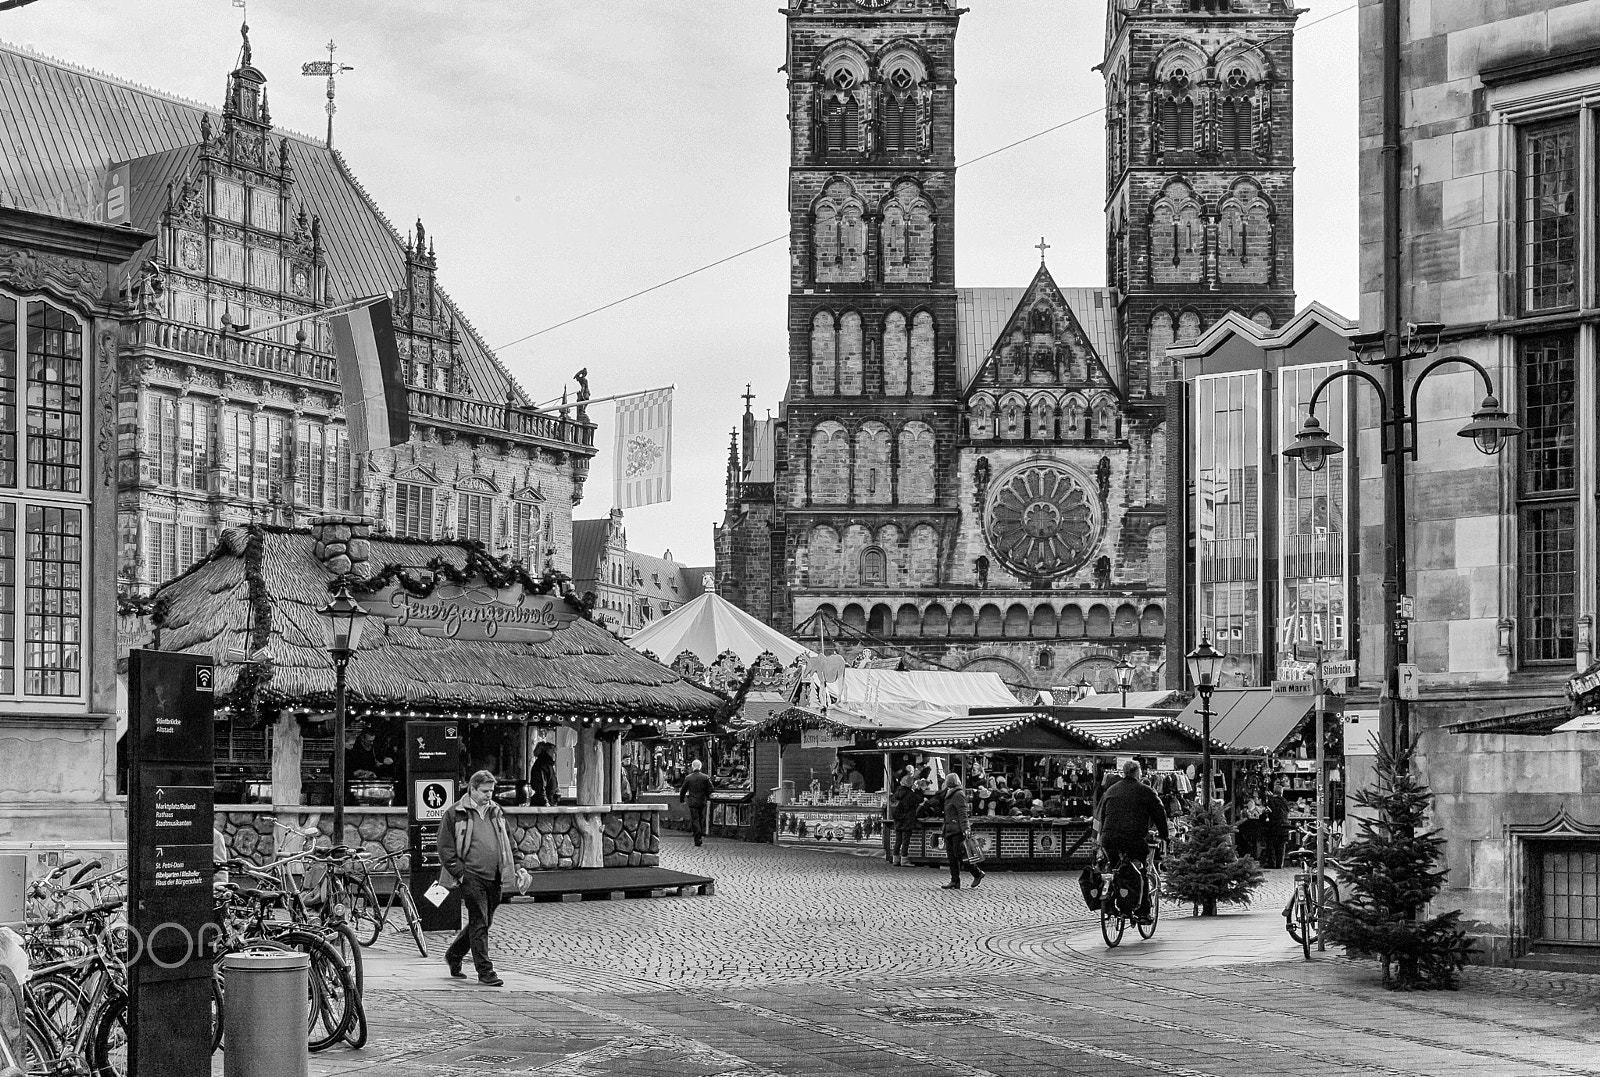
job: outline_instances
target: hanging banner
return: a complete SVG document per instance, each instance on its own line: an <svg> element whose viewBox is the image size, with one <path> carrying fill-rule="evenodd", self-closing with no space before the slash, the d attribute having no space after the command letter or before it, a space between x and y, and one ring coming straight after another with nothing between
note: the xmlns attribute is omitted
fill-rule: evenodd
<svg viewBox="0 0 1600 1077"><path fill-rule="evenodd" d="M464 586L440 583L428 597L416 595L398 583L392 583L377 591L355 599L370 614L393 626L416 628L423 635L464 641L545 642L579 618L577 613L558 592L542 595L528 593L519 583L502 589L480 584Z"/></svg>

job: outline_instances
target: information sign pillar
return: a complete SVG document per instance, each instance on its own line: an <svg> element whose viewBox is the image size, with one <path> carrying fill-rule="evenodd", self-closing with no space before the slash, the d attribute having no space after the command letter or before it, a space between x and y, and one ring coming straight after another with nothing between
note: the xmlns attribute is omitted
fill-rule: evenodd
<svg viewBox="0 0 1600 1077"><path fill-rule="evenodd" d="M460 727L458 723L413 721L406 724L406 776L410 801L410 887L425 930L456 930L460 925L460 902L455 889L437 906L425 893L440 876L437 848L437 830L445 809L456 799L456 781L459 770L461 748Z"/></svg>
<svg viewBox="0 0 1600 1077"><path fill-rule="evenodd" d="M171 652L136 649L129 652L130 756L128 835L129 872L128 915L137 955L129 970L130 1010L130 1074L148 1077L210 1077L212 959L216 934L213 918L214 743L215 671L209 658Z"/></svg>

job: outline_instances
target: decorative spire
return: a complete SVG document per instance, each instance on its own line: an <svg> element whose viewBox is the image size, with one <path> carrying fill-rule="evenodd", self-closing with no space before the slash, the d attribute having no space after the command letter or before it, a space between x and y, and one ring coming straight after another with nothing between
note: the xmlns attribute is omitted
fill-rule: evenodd
<svg viewBox="0 0 1600 1077"><path fill-rule="evenodd" d="M1052 247L1046 242L1044 237L1041 236L1040 242L1036 245L1035 249L1038 249L1040 253L1041 265L1045 265L1045 252Z"/></svg>
<svg viewBox="0 0 1600 1077"><path fill-rule="evenodd" d="M271 119L268 98L268 91L263 87L261 96L260 113L260 120L264 125L271 126Z"/></svg>
<svg viewBox="0 0 1600 1077"><path fill-rule="evenodd" d="M741 399L745 402L745 408L746 414L751 414L754 397L751 388L751 383L747 383L746 389L746 393L742 395Z"/></svg>

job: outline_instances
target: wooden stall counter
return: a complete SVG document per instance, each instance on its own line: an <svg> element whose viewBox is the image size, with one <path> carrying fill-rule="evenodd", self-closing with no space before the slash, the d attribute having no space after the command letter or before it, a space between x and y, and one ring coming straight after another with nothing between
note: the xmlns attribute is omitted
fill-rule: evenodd
<svg viewBox="0 0 1600 1077"><path fill-rule="evenodd" d="M1063 868L1087 865L1094 857L1095 850L1090 819L978 816L971 820L972 840L984 851L984 868ZM941 818L920 819L918 830L912 836L910 855L912 862L924 865L945 864L946 852Z"/></svg>

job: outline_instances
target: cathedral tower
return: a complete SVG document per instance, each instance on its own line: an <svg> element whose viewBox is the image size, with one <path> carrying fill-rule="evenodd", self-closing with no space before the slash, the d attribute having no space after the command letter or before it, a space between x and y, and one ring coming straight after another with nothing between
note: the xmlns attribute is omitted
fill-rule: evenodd
<svg viewBox="0 0 1600 1077"><path fill-rule="evenodd" d="M841 608L838 598L860 586L906 590L936 585L939 560L958 516L946 461L959 425L954 264L954 48L960 9L945 0L795 0L786 11L791 138L789 205L791 219L790 372L776 497L783 509L784 595L770 616L787 629L822 602ZM828 587L813 586L812 566L824 567Z"/></svg>
<svg viewBox="0 0 1600 1077"><path fill-rule="evenodd" d="M1191 342L1231 309L1268 326L1281 326L1293 313L1292 36L1298 9L1283 0L1109 0L1107 48L1103 69L1107 90L1107 282L1117 289L1131 398L1162 399L1171 370L1164 353L1170 344Z"/></svg>

